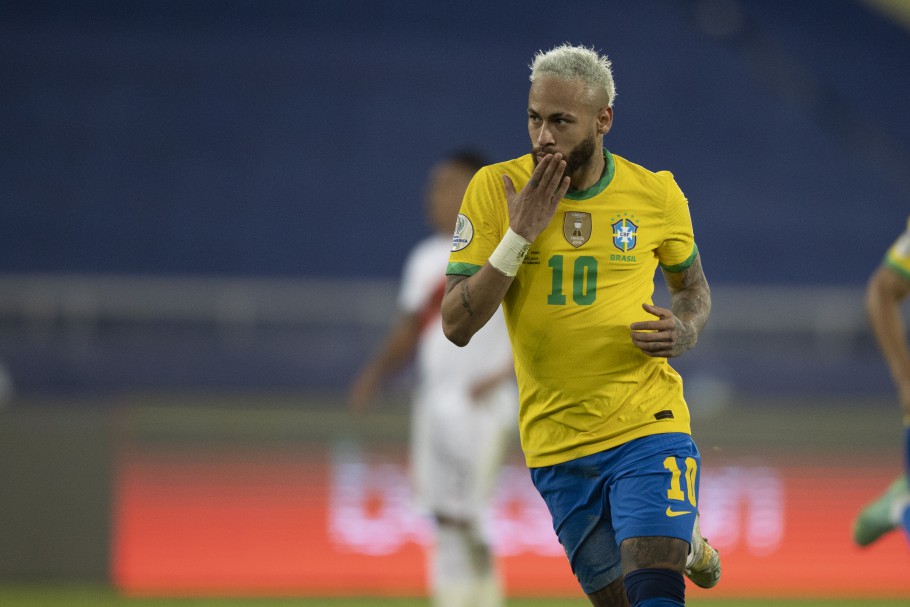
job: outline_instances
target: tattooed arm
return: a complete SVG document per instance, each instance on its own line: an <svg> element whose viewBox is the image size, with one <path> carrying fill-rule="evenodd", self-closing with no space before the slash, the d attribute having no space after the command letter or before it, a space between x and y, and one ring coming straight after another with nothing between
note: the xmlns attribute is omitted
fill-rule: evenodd
<svg viewBox="0 0 910 607"><path fill-rule="evenodd" d="M658 320L633 323L630 328L633 343L649 356L658 357L676 357L694 347L700 333L706 324L711 308L711 299L710 290L701 264L700 255L696 258L690 267L680 272L662 271L670 294L671 310L643 303L643 308L648 312L658 317Z"/></svg>
<svg viewBox="0 0 910 607"><path fill-rule="evenodd" d="M441 312L444 332L448 339L460 347L466 345L474 334L490 319L500 305L514 278L504 275L487 263L474 276L450 275L447 278L446 292L442 303Z"/></svg>

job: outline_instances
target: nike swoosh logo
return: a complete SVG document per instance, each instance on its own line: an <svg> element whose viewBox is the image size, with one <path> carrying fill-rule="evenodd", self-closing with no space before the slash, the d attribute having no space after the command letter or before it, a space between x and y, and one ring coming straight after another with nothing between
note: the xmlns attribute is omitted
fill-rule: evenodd
<svg viewBox="0 0 910 607"><path fill-rule="evenodd" d="M666 516L670 517L674 517L683 515L687 514L691 514L691 511L673 511L669 505L666 510Z"/></svg>

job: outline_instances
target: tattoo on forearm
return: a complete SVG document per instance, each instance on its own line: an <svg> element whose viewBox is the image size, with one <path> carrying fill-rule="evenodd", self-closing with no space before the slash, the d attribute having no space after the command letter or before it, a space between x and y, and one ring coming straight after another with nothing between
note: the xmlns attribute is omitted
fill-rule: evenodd
<svg viewBox="0 0 910 607"><path fill-rule="evenodd" d="M672 297L672 310L677 318L679 333L679 346L685 351L695 346L699 334L706 323L710 306L703 290L696 288L690 288L689 290L676 292Z"/></svg>
<svg viewBox="0 0 910 607"><path fill-rule="evenodd" d="M462 305L469 315L473 317L474 313L470 304L470 300L468 288L467 281L462 281L460 290Z"/></svg>
<svg viewBox="0 0 910 607"><path fill-rule="evenodd" d="M690 349L696 344L699 334L706 324L711 308L711 301L710 290L698 257L695 262L690 268L672 276L667 275L667 282L671 298L671 309L678 320L679 340L678 344L682 351Z"/></svg>

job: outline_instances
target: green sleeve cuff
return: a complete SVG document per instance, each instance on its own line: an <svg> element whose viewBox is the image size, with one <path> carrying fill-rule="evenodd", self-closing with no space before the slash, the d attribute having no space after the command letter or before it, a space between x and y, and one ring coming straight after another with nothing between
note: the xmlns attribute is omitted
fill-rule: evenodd
<svg viewBox="0 0 910 607"><path fill-rule="evenodd" d="M905 280L910 281L910 271L900 265L888 257L883 260L883 264L904 278Z"/></svg>
<svg viewBox="0 0 910 607"><path fill-rule="evenodd" d="M457 275L472 276L480 270L482 266L480 265L458 262L450 262L447 267L446 274L449 275Z"/></svg>
<svg viewBox="0 0 910 607"><path fill-rule="evenodd" d="M695 259L698 255L698 249L697 244L693 243L693 251L687 259L680 263L670 266L660 263L660 267L667 272L675 273L683 271L689 268L693 264Z"/></svg>

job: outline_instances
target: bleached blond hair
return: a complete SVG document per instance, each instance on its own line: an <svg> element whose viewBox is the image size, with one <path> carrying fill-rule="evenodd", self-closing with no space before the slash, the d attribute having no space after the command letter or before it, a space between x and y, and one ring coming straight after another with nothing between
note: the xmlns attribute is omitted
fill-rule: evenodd
<svg viewBox="0 0 910 607"><path fill-rule="evenodd" d="M537 77L544 76L550 76L565 79L575 79L583 81L592 93L604 92L608 100L608 106L612 107L616 94L615 85L611 68L612 64L607 55L601 55L592 48L565 43L546 51L537 51L530 66L531 72L529 81L534 82Z"/></svg>

